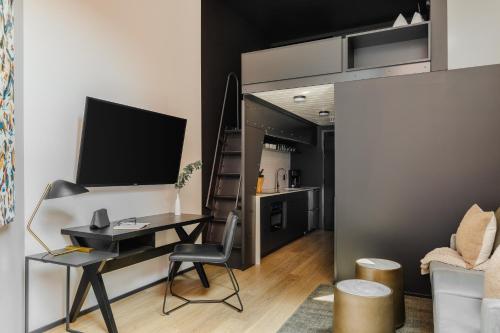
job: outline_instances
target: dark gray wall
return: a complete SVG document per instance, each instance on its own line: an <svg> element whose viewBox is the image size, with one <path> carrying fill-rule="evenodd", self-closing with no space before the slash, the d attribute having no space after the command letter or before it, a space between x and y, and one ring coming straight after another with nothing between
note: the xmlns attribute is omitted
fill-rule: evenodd
<svg viewBox="0 0 500 333"><path fill-rule="evenodd" d="M231 72L235 72L241 79L241 53L268 47L267 43L253 26L232 10L224 2L217 0L202 1L201 23L202 27L201 49L202 55L202 81L201 85L202 101L202 158L204 165L202 172L202 198L204 207L210 179L220 117L227 75ZM236 122L236 115L235 94L232 81L226 112L225 125L234 126Z"/></svg>
<svg viewBox="0 0 500 333"><path fill-rule="evenodd" d="M291 168L301 170L301 178L303 186L310 186L321 187L323 183L323 162L322 139L322 132L326 130L333 130L334 126L317 126L317 136L315 145L301 144L297 144L297 149L298 153L294 154L291 154Z"/></svg>
<svg viewBox="0 0 500 333"><path fill-rule="evenodd" d="M337 280L354 277L354 260L361 257L381 257L395 260L404 265L406 292L429 294L428 276L420 276L419 260L429 251L437 247L448 246L450 235L455 232L464 213L475 202L485 209L496 209L500 204L500 95L500 65L342 83L336 86L336 214L335 257Z"/></svg>

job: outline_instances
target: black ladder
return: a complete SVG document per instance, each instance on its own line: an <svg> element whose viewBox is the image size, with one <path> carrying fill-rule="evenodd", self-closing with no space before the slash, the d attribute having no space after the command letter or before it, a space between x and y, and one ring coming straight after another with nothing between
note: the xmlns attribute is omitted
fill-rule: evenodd
<svg viewBox="0 0 500 333"><path fill-rule="evenodd" d="M217 142L212 166L212 170L208 193L207 197L206 206L211 212L212 218L204 232L203 242L212 244L221 242L226 221L228 215L231 211L235 211L240 217L236 230L232 254L228 263L230 267L237 268L242 268L243 232L241 214L241 184L242 156L241 152L242 146L241 133L239 121L240 109L239 82L235 73L230 73L227 78L226 87L220 121ZM236 127L226 127L223 129L225 111L229 86L231 79L234 79L236 85L237 117L237 122Z"/></svg>

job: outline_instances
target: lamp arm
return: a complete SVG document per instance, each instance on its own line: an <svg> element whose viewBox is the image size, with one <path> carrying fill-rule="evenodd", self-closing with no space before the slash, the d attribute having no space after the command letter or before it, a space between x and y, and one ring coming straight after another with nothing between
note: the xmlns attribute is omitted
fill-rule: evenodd
<svg viewBox="0 0 500 333"><path fill-rule="evenodd" d="M36 206L28 221L27 226L27 230L34 239L41 245L42 245L49 254L54 255L54 254L46 244L32 231L31 226L38 211L43 201L46 197L50 190L52 185L49 182L45 188L45 189Z"/></svg>

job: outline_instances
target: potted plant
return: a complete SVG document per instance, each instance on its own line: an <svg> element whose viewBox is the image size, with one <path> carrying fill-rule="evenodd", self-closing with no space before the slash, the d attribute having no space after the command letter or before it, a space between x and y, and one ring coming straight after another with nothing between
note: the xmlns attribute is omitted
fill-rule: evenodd
<svg viewBox="0 0 500 333"><path fill-rule="evenodd" d="M177 216L181 215L180 190L187 184L191 177L194 172L201 169L202 165L202 161L198 160L185 166L180 174L179 174L177 182L175 183L175 187L177 191L176 199L175 204L175 215Z"/></svg>

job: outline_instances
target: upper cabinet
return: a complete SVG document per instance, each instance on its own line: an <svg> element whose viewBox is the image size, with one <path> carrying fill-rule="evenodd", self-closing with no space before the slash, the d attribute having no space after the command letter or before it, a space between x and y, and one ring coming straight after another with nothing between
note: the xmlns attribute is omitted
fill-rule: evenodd
<svg viewBox="0 0 500 333"><path fill-rule="evenodd" d="M446 34L446 17L444 11L435 5L433 18L438 23L427 21L396 27L391 27L309 42L274 48L242 54L242 73L243 93L250 93L285 89L357 80L430 72L432 63L436 60L436 65L432 66L432 70L441 70L446 69L446 61L447 49L442 37Z"/></svg>
<svg viewBox="0 0 500 333"><path fill-rule="evenodd" d="M342 72L342 37L336 37L322 40L269 49L242 54L242 81L243 85L299 78L338 73Z"/></svg>

